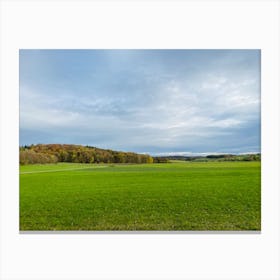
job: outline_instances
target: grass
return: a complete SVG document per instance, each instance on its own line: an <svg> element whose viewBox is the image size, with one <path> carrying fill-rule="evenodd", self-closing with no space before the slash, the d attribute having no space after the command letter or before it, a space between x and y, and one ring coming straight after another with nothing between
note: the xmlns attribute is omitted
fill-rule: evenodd
<svg viewBox="0 0 280 280"><path fill-rule="evenodd" d="M180 162L164 164L122 165L70 164L65 163L49 165L36 165L20 166L20 230L162 230L260 230L261 204L260 162L208 162L202 163Z"/></svg>

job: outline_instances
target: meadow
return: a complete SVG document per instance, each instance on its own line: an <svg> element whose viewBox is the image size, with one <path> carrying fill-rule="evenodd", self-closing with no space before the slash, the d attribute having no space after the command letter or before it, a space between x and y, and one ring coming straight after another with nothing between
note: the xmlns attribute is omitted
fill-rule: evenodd
<svg viewBox="0 0 280 280"><path fill-rule="evenodd" d="M165 231L182 231L195 230L199 231L218 230L261 230L261 175L260 162L178 162L155 164L87 164L65 163L20 166L20 231L41 230L62 230L113 231L117 230L130 231L154 230Z"/></svg>

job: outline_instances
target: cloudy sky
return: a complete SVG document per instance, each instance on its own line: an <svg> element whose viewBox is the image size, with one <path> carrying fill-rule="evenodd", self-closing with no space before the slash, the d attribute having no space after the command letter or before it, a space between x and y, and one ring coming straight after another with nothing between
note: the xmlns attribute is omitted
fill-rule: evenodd
<svg viewBox="0 0 280 280"><path fill-rule="evenodd" d="M20 50L20 145L43 143L63 143L88 145L110 149L154 154L223 153L260 152L260 50Z"/></svg>

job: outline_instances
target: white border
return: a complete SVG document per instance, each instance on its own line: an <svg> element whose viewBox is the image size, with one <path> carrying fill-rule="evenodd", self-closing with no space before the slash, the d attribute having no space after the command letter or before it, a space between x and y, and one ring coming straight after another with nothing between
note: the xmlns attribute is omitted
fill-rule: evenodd
<svg viewBox="0 0 280 280"><path fill-rule="evenodd" d="M24 1L1 1L1 154L1 210L1 279L195 279L280 279L279 266L280 262L279 251L280 228L279 177L279 88L279 2L270 0L250 1L148 1L136 2L122 1ZM39 235L18 234L18 116L19 109L18 98L18 52L20 48L206 48L247 48L262 49L262 233L253 235L247 234L183 234L177 235L139 234L53 235Z"/></svg>

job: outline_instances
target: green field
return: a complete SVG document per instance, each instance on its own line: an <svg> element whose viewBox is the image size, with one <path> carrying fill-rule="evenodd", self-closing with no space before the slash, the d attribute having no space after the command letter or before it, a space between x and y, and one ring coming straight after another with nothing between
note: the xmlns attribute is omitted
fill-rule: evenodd
<svg viewBox="0 0 280 280"><path fill-rule="evenodd" d="M28 165L20 167L20 230L96 230L100 231L109 230L173 230L261 230L261 201L260 162L204 162L200 163L188 162L174 162L165 164L121 165L78 164L64 163L44 165Z"/></svg>

